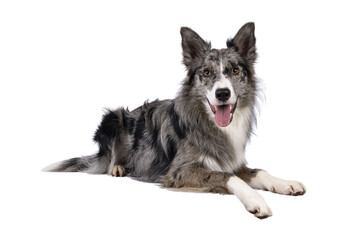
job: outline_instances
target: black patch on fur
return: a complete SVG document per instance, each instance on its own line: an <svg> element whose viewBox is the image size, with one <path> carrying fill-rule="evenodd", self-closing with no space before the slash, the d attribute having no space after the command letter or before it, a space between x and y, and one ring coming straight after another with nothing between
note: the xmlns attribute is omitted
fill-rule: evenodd
<svg viewBox="0 0 360 240"><path fill-rule="evenodd" d="M155 148L157 153L156 157L152 162L149 173L150 174L150 178L154 180L155 179L162 175L166 175L169 170L172 163L175 157L177 152L177 148L176 144L172 138L168 137L166 142L167 142L165 147L166 149L166 153L162 145L160 140L158 140Z"/></svg>
<svg viewBox="0 0 360 240"><path fill-rule="evenodd" d="M138 148L138 144L140 139L143 137L145 128L145 113L146 112L142 111L139 117L136 122L135 129L134 138L134 142L132 147L133 151L136 151Z"/></svg>
<svg viewBox="0 0 360 240"><path fill-rule="evenodd" d="M216 62L217 63L221 62L220 61L219 57L211 55L210 57L209 55L209 60L212 61Z"/></svg>
<svg viewBox="0 0 360 240"><path fill-rule="evenodd" d="M192 86L195 78L196 72L196 70L194 69L189 69L188 72L188 85Z"/></svg>
<svg viewBox="0 0 360 240"><path fill-rule="evenodd" d="M226 75L230 74L230 68L229 67L225 67L223 71L222 70L222 74Z"/></svg>
<svg viewBox="0 0 360 240"><path fill-rule="evenodd" d="M125 109L123 112L122 110L123 126L123 127L126 133L130 135L131 134L132 134L134 129L135 123L135 119L131 117L126 116Z"/></svg>
<svg viewBox="0 0 360 240"><path fill-rule="evenodd" d="M167 146L167 154L168 160L172 162L175 157L175 156L177 152L177 147L176 143L172 138L168 138L167 144L166 148Z"/></svg>
<svg viewBox="0 0 360 240"><path fill-rule="evenodd" d="M238 48L235 44L233 40L234 39L228 39L226 42L227 48L234 48L236 52L237 50L238 52Z"/></svg>
<svg viewBox="0 0 360 240"><path fill-rule="evenodd" d="M155 149L158 141L159 130L157 126L155 125L153 125L153 117L154 111L155 111L157 107L155 106L151 106L153 107L149 107L149 108L147 111L147 121L149 128L151 134L149 140L150 145Z"/></svg>
<svg viewBox="0 0 360 240"><path fill-rule="evenodd" d="M207 183L210 179L210 173L208 176L204 178L204 181Z"/></svg>
<svg viewBox="0 0 360 240"><path fill-rule="evenodd" d="M100 156L105 154L105 153L110 151L109 146L112 140L119 137L120 128L119 119L118 115L114 112L108 109L108 113L103 116L102 120L95 133L93 140L99 144L99 151L98 155Z"/></svg>
<svg viewBox="0 0 360 240"><path fill-rule="evenodd" d="M150 143L152 147L156 147L158 139L159 131L157 129L153 129L152 133L150 137Z"/></svg>
<svg viewBox="0 0 360 240"><path fill-rule="evenodd" d="M169 109L169 113L172 126L175 132L179 138L180 139L182 139L186 137L187 131L186 127L184 125L179 118L179 117L174 108L174 102L170 105Z"/></svg>
<svg viewBox="0 0 360 240"><path fill-rule="evenodd" d="M236 68L240 66L243 69L239 69L242 71L246 71L245 72L246 75L249 71L249 69L245 61L240 61L236 63L231 62L231 64L230 62L231 67L225 67L223 71L221 72L225 75L232 75L232 69Z"/></svg>
<svg viewBox="0 0 360 240"><path fill-rule="evenodd" d="M245 74L247 74L244 76L248 76L247 75L250 71L248 65L247 64L243 62L239 62L238 65L242 67L240 68L244 69L242 70L246 72Z"/></svg>

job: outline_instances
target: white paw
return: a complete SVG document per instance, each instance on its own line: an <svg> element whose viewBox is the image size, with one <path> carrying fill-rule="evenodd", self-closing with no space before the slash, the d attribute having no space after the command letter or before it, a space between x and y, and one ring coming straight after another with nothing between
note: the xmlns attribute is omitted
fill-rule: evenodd
<svg viewBox="0 0 360 240"><path fill-rule="evenodd" d="M296 196L305 194L306 190L303 184L299 182L293 181L289 181L274 177L269 174L265 171L262 170L257 173L256 177L251 180L250 185L255 188L257 189L261 189L269 191L276 193L287 195L291 195Z"/></svg>
<svg viewBox="0 0 360 240"><path fill-rule="evenodd" d="M245 183L244 181L237 177L233 176L234 177L231 177L227 183L227 187L229 191L230 192L237 196L239 199L244 205L247 210L248 211L253 214L257 217L261 219L263 219L272 216L272 213L270 209L261 195Z"/></svg>
<svg viewBox="0 0 360 240"><path fill-rule="evenodd" d="M262 219L268 218L268 217L272 216L272 212L262 197L262 196L255 192L257 194L253 194L253 196L247 196L244 200L243 198L243 203L245 207L250 213L254 214L257 218Z"/></svg>
<svg viewBox="0 0 360 240"><path fill-rule="evenodd" d="M270 185L266 186L266 190L268 190L277 193L287 195L291 195L296 196L305 194L306 190L303 184L299 182L293 181L279 180L275 180L277 181L273 181Z"/></svg>

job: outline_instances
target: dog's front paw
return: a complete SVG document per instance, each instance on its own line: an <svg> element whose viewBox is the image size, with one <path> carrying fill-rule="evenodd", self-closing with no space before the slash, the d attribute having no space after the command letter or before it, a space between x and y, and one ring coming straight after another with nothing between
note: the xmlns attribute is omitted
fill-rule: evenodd
<svg viewBox="0 0 360 240"><path fill-rule="evenodd" d="M260 219L263 219L272 216L272 213L270 209L261 195L253 189L242 180L239 178L235 176L231 177L230 177L227 183L227 188L230 193L232 193L238 197L238 198L243 204L247 210L248 211L253 214Z"/></svg>
<svg viewBox="0 0 360 240"><path fill-rule="evenodd" d="M259 195L260 196L254 196L250 197L243 202L244 205L247 210L248 211L258 218L260 219L264 219L269 217L272 216L272 212L271 210L266 203L263 198Z"/></svg>
<svg viewBox="0 0 360 240"><path fill-rule="evenodd" d="M304 195L306 191L306 189L304 185L302 183L294 181L279 180L274 182L269 186L267 186L267 190L277 193L286 195L290 195L295 196Z"/></svg>

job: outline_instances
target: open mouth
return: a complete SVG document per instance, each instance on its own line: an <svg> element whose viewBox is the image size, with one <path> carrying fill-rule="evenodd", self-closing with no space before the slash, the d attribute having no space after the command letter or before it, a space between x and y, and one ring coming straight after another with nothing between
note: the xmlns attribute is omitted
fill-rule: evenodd
<svg viewBox="0 0 360 240"><path fill-rule="evenodd" d="M227 126L231 123L233 116L233 114L236 108L237 102L234 104L227 104L215 106L211 104L210 103L208 99L208 102L212 111L215 115L215 120L218 126L222 127L226 127Z"/></svg>

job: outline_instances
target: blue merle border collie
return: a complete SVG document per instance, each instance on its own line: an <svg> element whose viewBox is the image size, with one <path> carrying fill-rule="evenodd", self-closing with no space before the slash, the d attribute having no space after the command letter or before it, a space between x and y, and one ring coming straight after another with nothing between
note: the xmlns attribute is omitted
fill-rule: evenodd
<svg viewBox="0 0 360 240"><path fill-rule="evenodd" d="M124 108L107 111L94 136L94 141L98 143L100 149L96 154L67 160L51 165L43 170L57 172L84 172L94 174L109 174L119 177L129 176L142 181L159 183L165 188L189 191L211 192L236 195L248 211L261 219L271 216L272 212L260 194L255 189L260 189L287 195L302 195L306 192L304 185L298 182L279 179L260 169L251 169L246 166L245 149L252 133L252 129L256 120L255 111L258 88L254 70L254 64L257 56L255 42L255 23L246 23L232 39L227 40L227 49L214 49L195 32L191 28L181 27L183 62L187 70L187 75L175 99L149 102L131 111Z"/></svg>

